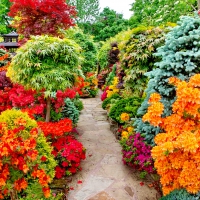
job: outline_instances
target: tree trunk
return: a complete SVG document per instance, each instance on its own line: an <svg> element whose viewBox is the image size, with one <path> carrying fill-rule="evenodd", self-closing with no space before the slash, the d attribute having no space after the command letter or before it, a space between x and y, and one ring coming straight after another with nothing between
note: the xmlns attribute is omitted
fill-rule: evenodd
<svg viewBox="0 0 200 200"><path fill-rule="evenodd" d="M47 99L46 115L46 122L49 122L50 120L50 114L51 104L51 100L49 96Z"/></svg>
<svg viewBox="0 0 200 200"><path fill-rule="evenodd" d="M198 10L200 10L200 0L197 0Z"/></svg>

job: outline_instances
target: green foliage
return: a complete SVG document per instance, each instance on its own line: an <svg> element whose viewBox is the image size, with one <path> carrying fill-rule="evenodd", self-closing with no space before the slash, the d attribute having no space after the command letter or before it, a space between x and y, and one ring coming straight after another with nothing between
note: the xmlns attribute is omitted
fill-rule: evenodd
<svg viewBox="0 0 200 200"><path fill-rule="evenodd" d="M75 81L76 75L82 75L80 69L78 68L79 64L79 51L80 47L72 40L68 39L61 39L54 37L50 37L46 35L44 36L35 36L25 44L17 50L17 54L13 58L8 70L7 74L14 83L18 83L22 84L26 88L31 88L36 90L40 90L45 89L45 94L48 98L53 91L54 92L58 90L64 90L72 85Z"/></svg>
<svg viewBox="0 0 200 200"><path fill-rule="evenodd" d="M27 113L23 113L19 110L11 109L13 110L7 110L2 112L0 116L0 122L8 123L7 124L9 129L11 129L11 130L18 127L15 123L15 120L19 118L21 118L26 121L26 125L25 128L28 132L29 131L34 128L37 127L37 122L29 117Z"/></svg>
<svg viewBox="0 0 200 200"><path fill-rule="evenodd" d="M100 11L99 4L99 0L66 0L67 4L72 5L76 7L77 15L76 21L80 27L84 27L85 22L86 23L90 23L96 20L96 19L99 14L99 9Z"/></svg>
<svg viewBox="0 0 200 200"><path fill-rule="evenodd" d="M83 72L85 73L98 70L97 69L97 49L93 41L92 37L83 33L82 30L76 27L75 27L67 30L65 34L67 38L73 39L76 43L80 45L81 49L82 49L81 54L83 58L83 61L81 65L82 69Z"/></svg>
<svg viewBox="0 0 200 200"><path fill-rule="evenodd" d="M83 110L84 106L83 107L83 102L77 97L73 99L72 100L72 101L76 107L79 111Z"/></svg>
<svg viewBox="0 0 200 200"><path fill-rule="evenodd" d="M0 34L4 34L8 33L12 30L14 30L10 27L10 23L11 19L12 18L8 17L7 12L8 14L11 3L9 0L1 0L0 7Z"/></svg>
<svg viewBox="0 0 200 200"><path fill-rule="evenodd" d="M139 96L140 97L142 96L148 82L148 78L144 75L146 72L151 71L154 67L154 63L159 60L152 54L156 52L156 48L160 46L164 43L166 28L154 27L149 27L139 26L139 27L132 29L132 34L130 38L121 50L121 64L122 66L125 70L126 75L124 78L124 86L130 90L132 90L132 94L135 96Z"/></svg>
<svg viewBox="0 0 200 200"><path fill-rule="evenodd" d="M124 48L126 43L130 38L132 34L132 31L130 30L126 30L128 31L123 31L119 33L113 37L109 39L104 42L103 43L101 47L98 52L97 56L98 60L101 70L106 69L104 68L108 67L109 61L108 63L109 57L109 52L111 49L111 44L115 42L119 43L118 44L118 47L120 51Z"/></svg>
<svg viewBox="0 0 200 200"><path fill-rule="evenodd" d="M164 112L163 116L169 116L171 113L171 106L175 99L175 87L168 83L168 78L173 76L177 77L182 80L188 80L193 74L199 73L200 69L199 64L199 55L200 47L199 43L200 37L200 20L199 16L195 15L194 17L184 16L179 19L181 20L177 22L178 26L175 27L166 35L165 44L157 49L157 53L155 53L155 56L160 57L161 61L154 64L158 67L151 71L146 74L150 78L146 91L146 99L138 110L138 115L143 116L147 112L148 106L148 101L150 94L155 92L160 94L162 98L161 102L164 104ZM140 133L142 133L146 140L149 144L154 145L154 140L155 135L161 131L158 127L154 127L146 122L144 123L141 118L135 119L135 130Z"/></svg>
<svg viewBox="0 0 200 200"><path fill-rule="evenodd" d="M102 104L102 108L105 110L110 103L111 103L112 99L121 99L121 97L118 93L114 93L113 95L105 99Z"/></svg>
<svg viewBox="0 0 200 200"><path fill-rule="evenodd" d="M116 64L115 64L112 69L112 71L111 71L106 79L106 84L104 84L108 86L111 85L113 80L116 75L116 68L117 68Z"/></svg>
<svg viewBox="0 0 200 200"><path fill-rule="evenodd" d="M121 14L116 13L116 11L112 10L107 7L100 13L100 14L96 21L92 24L89 26L92 27L88 31L89 34L94 35L94 40L97 41L104 41L109 38L114 36L118 33L128 28L128 20L124 19L123 20L123 15Z"/></svg>
<svg viewBox="0 0 200 200"><path fill-rule="evenodd" d="M131 9L134 13L134 15L130 18L129 23L132 27L136 27L141 24L147 25L151 25L155 26L169 22L176 22L179 18L180 16L192 14L193 11L196 10L197 6L197 1L195 0L179 0L181 1L173 0L150 0L152 1L146 0L135 0L135 1L132 5L132 9Z"/></svg>
<svg viewBox="0 0 200 200"><path fill-rule="evenodd" d="M200 198L200 193L196 194L192 194L188 193L185 189L181 189L179 190L175 190L171 192L171 193L167 195L162 197L160 200L199 200Z"/></svg>
<svg viewBox="0 0 200 200"><path fill-rule="evenodd" d="M122 122L120 118L121 114L125 112L129 114L130 117L136 117L137 111L137 110L140 106L142 101L142 99L137 97L133 97L129 98L123 99L118 100L115 104L112 105L110 109L109 116L110 117L114 120L119 123L123 123Z"/></svg>
<svg viewBox="0 0 200 200"><path fill-rule="evenodd" d="M79 119L79 115L80 115L79 111L71 100L70 98L66 98L65 101L65 105L62 111L62 118L70 118L72 120L73 124L77 124L77 123Z"/></svg>
<svg viewBox="0 0 200 200"><path fill-rule="evenodd" d="M62 116L61 112L57 112L52 109L50 111L51 121L59 121L62 117Z"/></svg>

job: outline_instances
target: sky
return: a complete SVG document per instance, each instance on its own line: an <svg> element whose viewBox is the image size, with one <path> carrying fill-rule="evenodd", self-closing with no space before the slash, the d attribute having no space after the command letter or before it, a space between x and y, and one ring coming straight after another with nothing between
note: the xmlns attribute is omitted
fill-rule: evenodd
<svg viewBox="0 0 200 200"><path fill-rule="evenodd" d="M135 1L133 0L99 0L100 7L100 11L104 10L103 9L103 8L108 7L113 10L114 10L118 13L123 14L123 16L125 19L129 19L133 14L134 13L128 10L131 9L131 4Z"/></svg>

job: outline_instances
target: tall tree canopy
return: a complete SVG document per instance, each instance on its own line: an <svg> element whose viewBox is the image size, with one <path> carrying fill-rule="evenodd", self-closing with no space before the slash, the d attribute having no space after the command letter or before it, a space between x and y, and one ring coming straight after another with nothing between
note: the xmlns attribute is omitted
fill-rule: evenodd
<svg viewBox="0 0 200 200"><path fill-rule="evenodd" d="M66 29L71 26L75 25L73 17L77 16L76 15L75 7L66 4L65 0L25 0L9 0L13 3L10 9L9 16L14 17L13 25L17 30L18 33L23 35L28 38L31 35L37 35L46 34L54 36L59 34L59 29Z"/></svg>
<svg viewBox="0 0 200 200"><path fill-rule="evenodd" d="M7 33L12 29L9 25L10 25L10 21L11 19L12 18L8 17L7 12L8 14L9 10L11 4L9 0L1 0L0 3L0 34Z"/></svg>
<svg viewBox="0 0 200 200"><path fill-rule="evenodd" d="M104 41L109 38L115 36L115 35L123 30L126 30L128 27L128 20L124 19L122 14L120 14L113 10L107 7L100 13L96 21L97 22L85 24L84 28L84 32L88 33L94 36L94 40L97 41Z"/></svg>
<svg viewBox="0 0 200 200"><path fill-rule="evenodd" d="M71 5L76 7L77 15L76 22L81 25L83 23L90 22L90 23L95 21L97 16L99 15L99 0L66 0L67 4Z"/></svg>
<svg viewBox="0 0 200 200"><path fill-rule="evenodd" d="M135 1L132 5L132 9L131 9L134 13L130 20L130 25L131 23L133 27L135 27L142 23L144 24L153 25L157 25L168 22L174 22L178 21L180 16L185 15L189 15L187 14L193 13L194 10L197 9L197 0L135 0Z"/></svg>

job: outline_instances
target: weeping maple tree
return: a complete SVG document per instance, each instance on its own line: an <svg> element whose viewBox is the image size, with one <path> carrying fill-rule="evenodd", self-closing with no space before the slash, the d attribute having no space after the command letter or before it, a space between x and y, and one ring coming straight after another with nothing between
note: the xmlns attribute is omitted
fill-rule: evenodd
<svg viewBox="0 0 200 200"><path fill-rule="evenodd" d="M15 29L16 28L18 33L23 35L28 38L32 35L38 35L47 34L53 36L57 36L61 35L59 29L67 29L70 27L75 25L74 19L76 15L75 7L70 5L66 4L65 0L9 0L12 4L10 8L9 16L14 18L12 25Z"/></svg>
<svg viewBox="0 0 200 200"><path fill-rule="evenodd" d="M51 37L47 35L42 36L32 36L30 40L17 50L17 54L13 58L8 68L6 75L10 78L13 83L18 83L22 85L27 89L32 89L38 91L44 91L47 106L46 109L46 122L50 121L51 97L55 96L55 93L59 90L63 91L67 88L73 87L77 80L78 76L83 76L82 72L79 68L80 60L80 46L72 40L68 39L61 39L57 37Z"/></svg>

